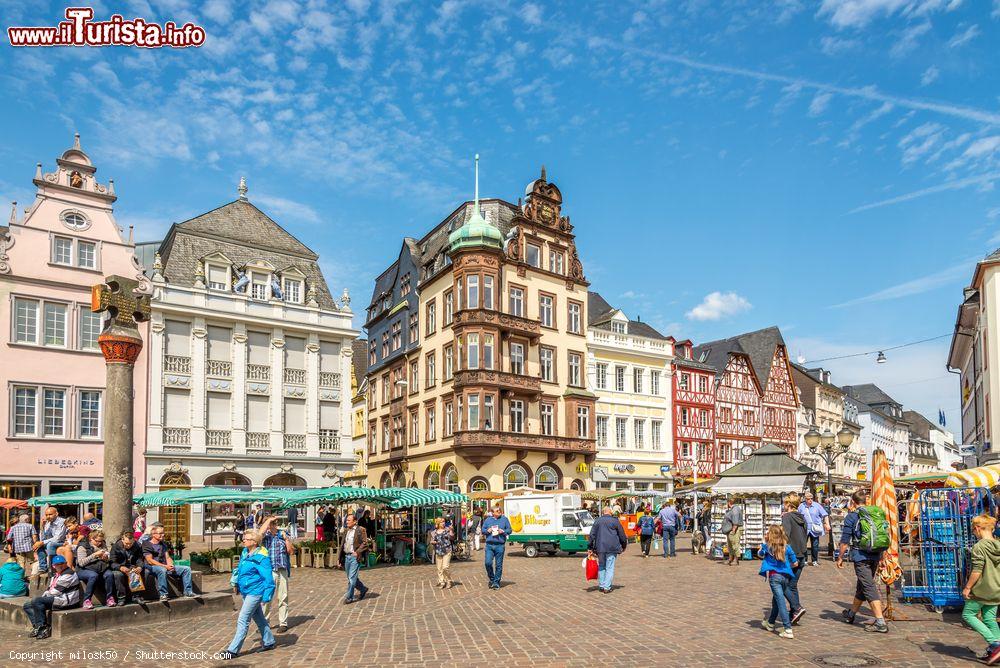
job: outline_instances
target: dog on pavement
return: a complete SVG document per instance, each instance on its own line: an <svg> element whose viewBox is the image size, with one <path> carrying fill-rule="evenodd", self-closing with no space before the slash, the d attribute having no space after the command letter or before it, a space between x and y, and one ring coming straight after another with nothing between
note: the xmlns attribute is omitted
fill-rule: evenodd
<svg viewBox="0 0 1000 668"><path fill-rule="evenodd" d="M702 531L697 531L692 536L692 554L706 553L705 539Z"/></svg>

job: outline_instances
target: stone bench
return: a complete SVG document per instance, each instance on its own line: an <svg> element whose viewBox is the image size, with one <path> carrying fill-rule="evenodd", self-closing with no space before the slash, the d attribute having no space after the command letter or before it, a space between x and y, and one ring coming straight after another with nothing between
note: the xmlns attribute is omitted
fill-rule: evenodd
<svg viewBox="0 0 1000 668"><path fill-rule="evenodd" d="M156 578L150 571L144 571L144 577L145 591L132 593L133 598L140 598L147 601L158 601L159 597L156 587ZM96 583L92 599L95 605L102 605L108 596L105 590L103 578L99 577ZM183 592L180 578L168 576L167 580L168 590L171 597L180 597ZM202 572L191 570L192 589L196 593L202 593ZM81 592L85 587L81 582Z"/></svg>
<svg viewBox="0 0 1000 668"><path fill-rule="evenodd" d="M164 624L180 622L196 617L223 612L232 612L235 608L233 595L228 592L214 592L200 595L196 598L177 598L165 602L153 601L114 607L96 607L89 611L79 607L67 610L53 610L51 618L52 637L56 638L99 631L122 629L148 624ZM28 597L0 599L0 625L26 630L30 628L30 622L22 607L29 599Z"/></svg>

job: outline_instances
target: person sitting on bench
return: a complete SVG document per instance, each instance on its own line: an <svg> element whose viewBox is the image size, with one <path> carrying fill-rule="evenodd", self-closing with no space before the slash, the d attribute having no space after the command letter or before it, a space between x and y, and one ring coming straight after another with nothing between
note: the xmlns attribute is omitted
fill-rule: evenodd
<svg viewBox="0 0 1000 668"><path fill-rule="evenodd" d="M145 562L141 547L135 539L133 531L124 531L112 547L111 554L111 569L114 574L116 598L116 605L124 605L127 599L132 602L134 598L128 584L130 577L136 575L143 578L143 566Z"/></svg>
<svg viewBox="0 0 1000 668"><path fill-rule="evenodd" d="M65 557L56 554L51 560L51 567L54 574L45 593L32 599L22 606L32 624L31 636L38 639L44 639L51 636L51 627L48 617L49 612L55 609L66 609L76 607L80 602L80 581L76 573L68 567Z"/></svg>
<svg viewBox="0 0 1000 668"><path fill-rule="evenodd" d="M103 579L105 590L105 604L109 607L116 606L116 600L114 596L114 572L110 566L110 552L106 543L103 530L98 529L90 532L86 537L80 540L77 547L77 574L86 584L83 603L85 609L93 609L92 598L96 584L99 579Z"/></svg>
<svg viewBox="0 0 1000 668"><path fill-rule="evenodd" d="M142 551L147 567L156 578L160 601L166 601L170 599L167 583L167 576L172 575L181 579L184 597L195 597L192 587L191 572L190 568L186 566L175 566L165 542L164 543L165 530L162 526L155 526L150 534L150 539L142 544Z"/></svg>

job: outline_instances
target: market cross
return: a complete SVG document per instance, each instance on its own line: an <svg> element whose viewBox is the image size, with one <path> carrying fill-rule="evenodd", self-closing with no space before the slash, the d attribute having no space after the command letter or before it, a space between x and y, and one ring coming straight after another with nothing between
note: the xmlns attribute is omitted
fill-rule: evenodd
<svg viewBox="0 0 1000 668"><path fill-rule="evenodd" d="M149 296L135 293L140 283L128 278L115 275L107 277L105 284L92 286L92 312L107 312L110 317L98 339L106 364L106 408L104 416L104 527L109 536L117 536L131 528L131 515L133 488L134 398L133 376L135 364L143 345L137 323L149 320L150 307Z"/></svg>

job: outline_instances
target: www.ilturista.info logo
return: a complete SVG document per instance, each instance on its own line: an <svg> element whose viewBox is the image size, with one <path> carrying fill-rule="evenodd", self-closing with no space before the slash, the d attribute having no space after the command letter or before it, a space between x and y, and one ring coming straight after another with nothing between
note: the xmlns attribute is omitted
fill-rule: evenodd
<svg viewBox="0 0 1000 668"><path fill-rule="evenodd" d="M108 21L92 21L95 12L89 7L70 7L65 10L66 21L61 21L56 27L9 27L7 31L11 46L18 47L93 46L132 46L146 48L181 48L202 46L206 38L205 29L190 22L178 27L175 22L169 21L162 25L148 22L141 18L125 19L119 14L112 15Z"/></svg>

